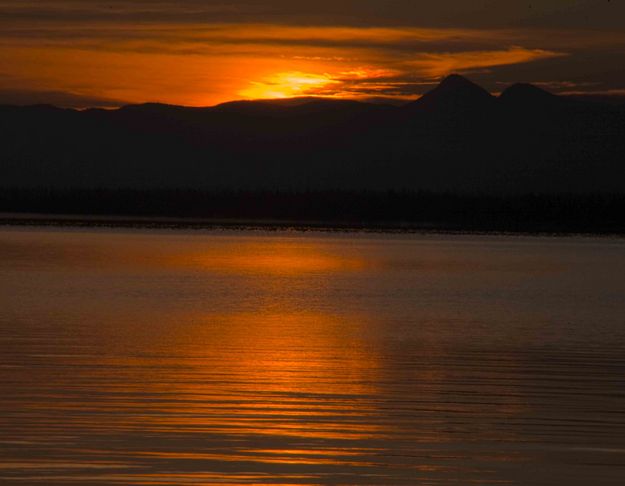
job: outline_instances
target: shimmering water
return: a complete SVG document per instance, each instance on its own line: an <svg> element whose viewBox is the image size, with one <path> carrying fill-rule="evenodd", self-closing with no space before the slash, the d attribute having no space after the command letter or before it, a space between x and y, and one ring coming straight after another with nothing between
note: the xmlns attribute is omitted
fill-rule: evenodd
<svg viewBox="0 0 625 486"><path fill-rule="evenodd" d="M625 485L625 240L509 237L265 233L31 230L0 229L0 484L140 484L147 485L214 484L404 484Z"/></svg>

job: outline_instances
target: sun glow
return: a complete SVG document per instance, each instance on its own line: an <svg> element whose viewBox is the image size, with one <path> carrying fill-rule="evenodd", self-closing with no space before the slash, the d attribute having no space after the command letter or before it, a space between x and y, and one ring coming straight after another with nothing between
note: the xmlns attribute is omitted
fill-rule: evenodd
<svg viewBox="0 0 625 486"><path fill-rule="evenodd" d="M316 74L300 72L285 72L268 76L259 81L255 81L251 82L251 86L239 92L239 95L245 98L254 99L288 98L312 94L318 90L340 82L328 74Z"/></svg>
<svg viewBox="0 0 625 486"><path fill-rule="evenodd" d="M310 96L355 99L381 98L404 100L414 99L435 85L441 77L451 73L489 72L500 67L566 57L572 44L584 46L608 41L606 35L586 34L579 39L552 32L548 40L542 33L539 40L524 30L501 30L399 27L309 26L254 23L202 23L154 22L138 23L128 20L120 24L85 19L86 24L68 18L65 22L44 23L36 29L28 22L14 19L4 23L0 20L0 57L11 72L0 72L0 102L22 99L71 107L112 106L153 101L177 105L208 106L240 99L265 99ZM625 36L618 36L618 42L625 45Z"/></svg>

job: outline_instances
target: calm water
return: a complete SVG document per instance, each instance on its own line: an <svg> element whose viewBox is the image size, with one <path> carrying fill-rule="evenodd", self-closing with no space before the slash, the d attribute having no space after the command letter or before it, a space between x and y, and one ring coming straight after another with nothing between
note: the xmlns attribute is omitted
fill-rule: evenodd
<svg viewBox="0 0 625 486"><path fill-rule="evenodd" d="M625 485L625 240L503 237L386 236L268 233L30 230L0 229L0 484L140 484L147 485L220 484Z"/></svg>

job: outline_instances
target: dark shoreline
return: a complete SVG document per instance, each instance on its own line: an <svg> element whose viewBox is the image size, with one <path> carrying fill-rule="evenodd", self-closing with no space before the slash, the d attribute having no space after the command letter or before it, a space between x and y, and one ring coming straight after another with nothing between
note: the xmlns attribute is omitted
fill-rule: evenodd
<svg viewBox="0 0 625 486"><path fill-rule="evenodd" d="M278 229L330 231L391 232L575 235L625 235L625 194L532 194L510 195L438 193L403 191L217 191L182 189L83 189L9 188L0 190L0 224L16 226L20 225L94 227L123 227L205 229Z"/></svg>
<svg viewBox="0 0 625 486"><path fill-rule="evenodd" d="M325 221L269 220L181 218L171 217L146 217L111 215L95 215L91 216L63 214L0 213L0 228L23 227L58 228L69 228L86 229L90 228L115 229L181 230L204 231L220 230L227 231L263 231L268 232L279 231L341 233L464 235L567 237L612 237L621 238L625 237L625 230L613 231L574 230L562 228L544 227L506 228L496 227L451 225L424 223L408 223L392 222L368 224L364 223Z"/></svg>

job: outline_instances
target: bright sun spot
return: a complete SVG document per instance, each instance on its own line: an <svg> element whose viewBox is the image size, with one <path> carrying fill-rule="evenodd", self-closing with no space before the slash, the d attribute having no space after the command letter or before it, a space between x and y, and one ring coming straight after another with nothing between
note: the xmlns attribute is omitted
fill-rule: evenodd
<svg viewBox="0 0 625 486"><path fill-rule="evenodd" d="M339 81L335 80L328 74L314 74L299 72L285 72L266 77L260 81L256 81L252 82L250 87L239 92L239 95L249 99L262 99L285 98L310 95L314 95L316 91L329 85L339 83Z"/></svg>

